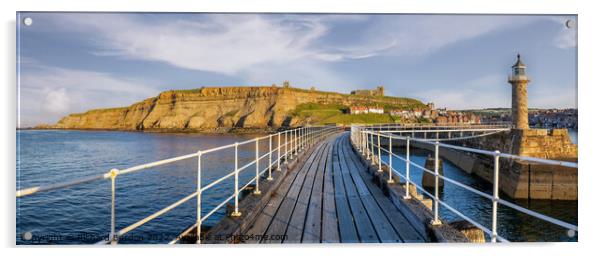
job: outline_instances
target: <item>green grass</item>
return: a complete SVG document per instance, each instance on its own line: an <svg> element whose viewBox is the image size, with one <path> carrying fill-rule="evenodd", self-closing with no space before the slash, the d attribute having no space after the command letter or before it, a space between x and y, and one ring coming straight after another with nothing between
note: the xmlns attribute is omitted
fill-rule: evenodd
<svg viewBox="0 0 602 256"><path fill-rule="evenodd" d="M327 124L332 123L343 124L362 123L360 124L395 122L394 118L387 114L359 114L353 115L345 113L348 107L344 105L336 104L327 104L305 103L297 106L296 109L291 112L291 115L300 119L309 120L313 124Z"/></svg>
<svg viewBox="0 0 602 256"><path fill-rule="evenodd" d="M322 119L323 120L336 116L343 115L345 110L347 106L335 104L328 104L306 103L297 105L296 109L291 112L292 116L302 119L308 119L313 123L322 123Z"/></svg>

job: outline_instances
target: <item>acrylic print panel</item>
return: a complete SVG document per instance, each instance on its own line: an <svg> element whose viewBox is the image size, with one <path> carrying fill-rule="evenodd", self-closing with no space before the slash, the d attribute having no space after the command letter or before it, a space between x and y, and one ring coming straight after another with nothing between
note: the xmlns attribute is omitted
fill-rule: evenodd
<svg viewBox="0 0 602 256"><path fill-rule="evenodd" d="M521 242L525 241L570 242L578 241L577 212L577 15L282 14L18 12L17 17L18 121L17 131L16 240L19 245L56 244L273 243L358 243Z"/></svg>

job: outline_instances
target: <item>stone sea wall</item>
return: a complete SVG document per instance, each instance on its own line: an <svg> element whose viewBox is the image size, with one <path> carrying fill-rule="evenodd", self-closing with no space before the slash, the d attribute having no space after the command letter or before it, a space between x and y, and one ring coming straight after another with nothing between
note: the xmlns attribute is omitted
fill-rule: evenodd
<svg viewBox="0 0 602 256"><path fill-rule="evenodd" d="M500 163L500 189L506 194L513 198L530 199L573 200L578 200L578 169L518 160L512 160L501 158ZM578 154L577 145L573 144L566 129L556 129L549 131L545 129L530 129L526 130L518 129L513 131L478 138L466 141L460 145L489 150L499 150L504 153L541 158L576 162ZM478 154L469 154L449 149L441 150L443 156L467 172L472 173L491 182L493 181L493 164L492 157Z"/></svg>
<svg viewBox="0 0 602 256"><path fill-rule="evenodd" d="M524 161L512 160L501 158L500 163L500 190L512 198L523 199L574 200L578 200L578 169ZM572 143L566 129L557 129L549 131L545 129L531 129L527 130L515 130L453 143L457 145L493 151L498 150L503 153L567 161L577 161L578 150L576 145ZM493 182L493 156L464 152L440 146L439 155L468 173L476 175L489 182ZM434 147L429 144L413 143L412 147L433 151ZM405 147L404 141L396 141L393 146Z"/></svg>

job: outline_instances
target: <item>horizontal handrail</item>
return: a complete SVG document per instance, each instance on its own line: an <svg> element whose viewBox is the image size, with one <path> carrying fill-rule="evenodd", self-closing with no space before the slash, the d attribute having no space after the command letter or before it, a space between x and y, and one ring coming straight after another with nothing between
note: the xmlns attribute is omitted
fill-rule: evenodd
<svg viewBox="0 0 602 256"><path fill-rule="evenodd" d="M37 186L19 190L16 191L16 196L17 198L31 195L36 193L50 191L74 186L99 180L102 180L110 178L110 173L104 173L106 174L94 175L85 177L65 182L57 183L46 185Z"/></svg>
<svg viewBox="0 0 602 256"><path fill-rule="evenodd" d="M444 180L452 183L463 188L483 197L488 199L493 200L493 196L487 194L483 192L468 186L445 176L439 176L440 178ZM436 173L412 161L410 161L410 165L411 165L421 170L429 173L433 175L436 175ZM394 153L391 155L405 162L407 160L406 159ZM391 168L388 163L384 162L382 163L384 164L390 168ZM389 151L385 149L382 148L380 149L389 153Z"/></svg>
<svg viewBox="0 0 602 256"><path fill-rule="evenodd" d="M515 155L506 153L497 153L493 151L478 149L442 143L438 143L439 146L442 147L475 153L493 156L497 154L501 157L506 158L517 160L521 160L551 165L556 165L574 168L578 168L578 163L565 161L546 159L524 156ZM427 139L414 138L406 136L393 135L386 135L382 133L373 132L369 131L362 131L365 133L381 137L385 137L387 138L390 136L395 139L404 140L408 138L412 141L433 145L437 144L438 142Z"/></svg>
<svg viewBox="0 0 602 256"><path fill-rule="evenodd" d="M45 192L68 187L99 180L110 179L111 175L111 171L97 175L93 175L64 182L30 187L16 191L16 197L22 197L27 196L41 192ZM198 156L199 152L202 154L206 154L234 147L236 143L231 144L225 145L204 150L198 152L176 157L161 160L149 163L133 166L122 170L118 170L118 175L122 175L167 164L187 159L193 158ZM296 129L276 133L271 135L260 137L261 138L267 138L271 136L277 136L289 131L295 131ZM254 139L238 142L238 145L245 144L256 141ZM282 146L290 145L290 141L285 142Z"/></svg>
<svg viewBox="0 0 602 256"><path fill-rule="evenodd" d="M74 186L95 181L108 179L112 180L111 224L110 240L112 244L116 243L119 237L147 223L187 202L197 196L197 222L185 230L184 235L190 233L195 227L200 230L200 224L231 200L235 200L235 213L239 213L238 204L238 194L255 182L255 193L259 188L259 177L269 172L269 181L271 177L271 172L275 163L280 168L281 161L292 157L305 147L319 142L319 139L339 130L337 126L308 126L283 131L276 133L226 145L198 151L198 152L166 159L134 166L122 170L114 169L108 172L59 183L32 187L16 191L16 198L30 196L40 192L50 191ZM197 183L197 190L166 207L116 232L115 227L115 180L118 176L193 158L198 158ZM228 173L206 185L201 185L201 162L203 155L230 148L235 148L234 159L235 166L234 170ZM201 195L213 187L231 177L235 177L235 191L218 205L209 211L209 213L201 217ZM238 146L255 142L255 159L242 166L238 166ZM238 188L238 177L240 172L254 165L256 170L255 178ZM259 155L259 143L263 140L268 140L268 152ZM260 162L264 160L268 158L267 167L259 171ZM181 238L177 237L169 243L177 242ZM277 138L277 145L274 149L274 138ZM278 157L274 160L271 159L276 152ZM201 241L199 236L197 241Z"/></svg>
<svg viewBox="0 0 602 256"><path fill-rule="evenodd" d="M378 165L379 171L382 171L381 165L388 166L390 174L393 173L405 179L406 185L406 194L405 199L409 199L409 184L413 184L417 188L425 194L434 200L434 216L433 225L439 224L438 213L438 205L440 204L459 216L482 230L490 236L492 242L501 241L508 241L497 234L497 204L499 203L526 214L570 230L578 231L578 226L536 212L499 198L498 193L499 158L503 158L526 161L544 164L564 166L574 168L578 168L578 164L571 162L514 155L497 151L492 151L459 146L442 143L437 140L416 138L409 136L394 135L391 131L385 130L367 129L361 126L354 126L351 130L351 140L354 147L361 153L365 155L373 163ZM449 148L462 151L492 156L494 160L494 194L491 195L473 188L451 178L438 174L439 147ZM436 184L438 184L439 179L449 182L468 191L488 199L492 201L493 205L492 218L492 229L487 228L446 203L438 198L438 185L435 185L435 193L434 195L427 191L421 186L412 181L409 176L411 165L427 173L434 175ZM410 143L415 142L433 145L435 152L435 170L430 170L410 160ZM405 141L406 145L406 158L402 157L392 152L392 140ZM404 175L393 167L392 157L406 162L406 175ZM381 158L381 151L389 155L389 162L385 161ZM389 149L380 145L383 138L389 142ZM425 130L425 132L436 132L439 130ZM403 133L408 133L408 131L403 131ZM390 176L389 181L393 181Z"/></svg>
<svg viewBox="0 0 602 256"><path fill-rule="evenodd" d="M404 133L415 132L419 133L428 132L430 133L435 132L464 132L469 131L467 132L474 131L506 131L511 129L509 128L469 128L465 129L443 129L423 130L422 129L416 130L413 129L409 130L383 130L379 132L386 133Z"/></svg>

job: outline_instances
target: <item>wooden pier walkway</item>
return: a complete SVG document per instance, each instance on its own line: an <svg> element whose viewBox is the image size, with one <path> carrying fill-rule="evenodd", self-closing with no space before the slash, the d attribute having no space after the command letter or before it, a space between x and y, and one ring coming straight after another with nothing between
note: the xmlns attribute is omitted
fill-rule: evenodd
<svg viewBox="0 0 602 256"><path fill-rule="evenodd" d="M348 133L342 133L325 140L300 157L298 164L284 176L281 185L271 194L268 202L243 233L247 237L262 237L258 239L244 240L245 243L342 243L421 242L425 241L396 207L372 181L372 176L367 172L360 159L352 150Z"/></svg>

